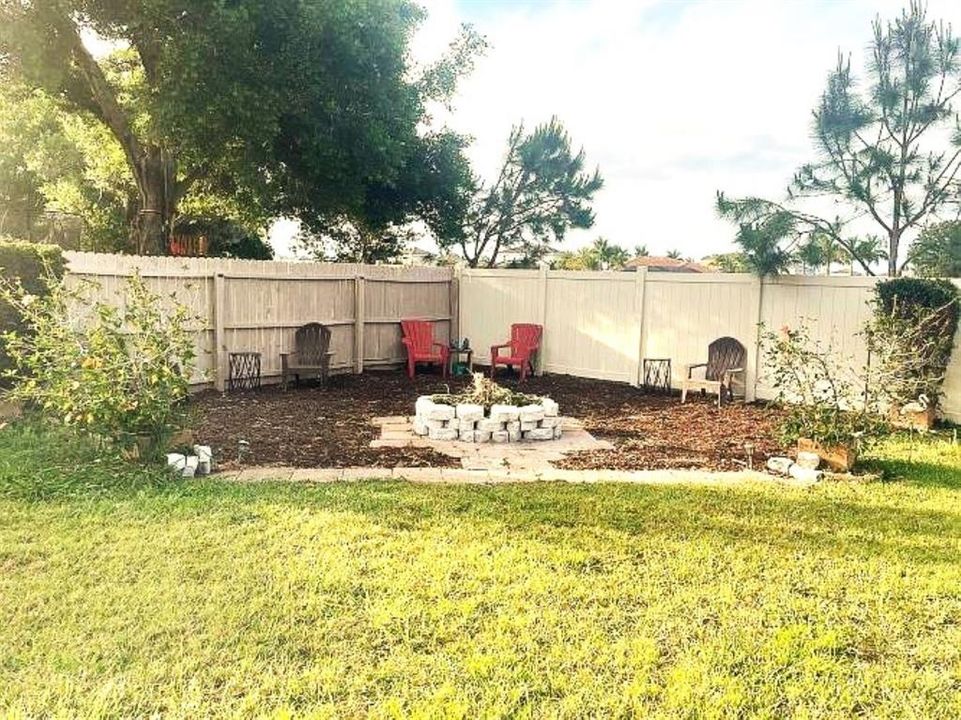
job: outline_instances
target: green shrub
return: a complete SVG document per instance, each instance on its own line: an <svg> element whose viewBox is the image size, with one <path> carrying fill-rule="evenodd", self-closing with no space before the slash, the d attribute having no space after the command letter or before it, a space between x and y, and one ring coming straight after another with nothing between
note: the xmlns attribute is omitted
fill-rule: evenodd
<svg viewBox="0 0 961 720"><path fill-rule="evenodd" d="M786 412L779 429L784 443L794 443L800 438L812 439L824 445L852 445L885 432L886 426L874 409L866 403L860 390L863 386L863 378L858 369L844 364L832 348L823 346L812 337L806 324L802 323L796 328L783 327L780 332L762 331L762 345L768 378L777 393L775 402L782 404Z"/></svg>
<svg viewBox="0 0 961 720"><path fill-rule="evenodd" d="M55 245L35 243L0 237L0 278L8 282L19 283L27 293L37 296L44 295L47 285L44 278L48 276L59 278L63 276L64 264L61 249ZM25 330L23 318L15 307L0 298L0 334L12 331L22 332ZM11 361L6 352L5 343L0 342L0 374L11 368Z"/></svg>
<svg viewBox="0 0 961 720"><path fill-rule="evenodd" d="M957 289L950 281L915 278L896 278L876 284L873 305L873 317L865 331L872 360L872 391L883 401L897 406L916 401L923 394L931 404L937 403L951 354L959 319L959 298Z"/></svg>
<svg viewBox="0 0 961 720"><path fill-rule="evenodd" d="M151 293L139 276L129 278L122 298L117 303L91 302L84 288L69 290L62 281L48 280L46 295L33 295L18 285L4 284L0 294L21 313L27 332L11 331L5 337L13 366L6 374L15 382L9 395L36 405L44 415L114 446L137 447L144 458L156 458L164 451L171 436L185 425L185 405L195 353L189 325L192 318L184 306Z"/></svg>

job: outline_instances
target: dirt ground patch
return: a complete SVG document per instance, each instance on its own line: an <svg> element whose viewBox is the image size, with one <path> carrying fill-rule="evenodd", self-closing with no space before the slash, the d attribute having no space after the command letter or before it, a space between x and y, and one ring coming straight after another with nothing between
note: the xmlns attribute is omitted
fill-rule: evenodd
<svg viewBox="0 0 961 720"><path fill-rule="evenodd" d="M194 398L197 440L211 445L222 467L236 467L238 441L242 439L251 444L247 464L307 467L393 467L398 466L455 467L457 460L424 448L371 448L368 444L378 436L379 429L370 422L375 416L410 415L417 395L446 391L446 382L437 375L421 374L412 383L402 372L382 372L332 377L328 388L306 385L284 392L276 387L226 395L210 392ZM578 418L592 435L613 442L615 449L571 454L556 465L561 468L634 470L673 468L728 470L745 468L745 442L753 443L756 467L771 455L783 452L776 439L777 411L760 405L732 404L718 409L710 400L695 398L682 406L676 396L648 395L626 384L554 375L530 379L522 388L527 392L549 395L560 403L562 415ZM514 379L503 375L499 381L512 386ZM451 389L465 384L463 380L451 380Z"/></svg>

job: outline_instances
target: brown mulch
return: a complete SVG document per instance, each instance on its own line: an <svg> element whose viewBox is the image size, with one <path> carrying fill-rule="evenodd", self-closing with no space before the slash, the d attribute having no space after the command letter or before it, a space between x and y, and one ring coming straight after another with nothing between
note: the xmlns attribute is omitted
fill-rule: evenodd
<svg viewBox="0 0 961 720"><path fill-rule="evenodd" d="M545 376L529 382L533 392L549 395L560 403L562 414L580 419L591 434L614 444L615 450L586 451L569 455L556 466L567 469L613 469L626 470L695 468L714 470L737 470L747 467L747 443L752 444L753 467L762 467L769 456L786 454L777 438L778 410L762 404L732 403L717 409L716 399L689 396L687 403L681 405L678 395L651 395L625 384L562 376Z"/></svg>
<svg viewBox="0 0 961 720"><path fill-rule="evenodd" d="M446 391L446 382L437 375L419 374L413 383L402 372L382 372L332 377L328 388L307 385L284 392L275 386L249 392L231 394L205 393L194 399L197 441L212 445L221 466L235 466L239 439L251 443L247 464L328 467L459 466L458 460L424 448L371 448L368 443L378 437L379 429L370 422L375 416L410 415L417 395ZM563 415L580 419L594 436L614 443L616 450L574 453L556 465L569 469L637 469L692 468L728 470L746 467L745 442L753 443L754 466L761 466L768 456L784 453L776 440L777 411L760 405L732 404L719 409L709 400L696 398L681 406L676 396L647 395L625 384L555 375L529 379L522 388L526 392L548 395L558 401ZM506 385L514 385L513 378L498 378ZM451 388L465 383L461 380L451 380Z"/></svg>

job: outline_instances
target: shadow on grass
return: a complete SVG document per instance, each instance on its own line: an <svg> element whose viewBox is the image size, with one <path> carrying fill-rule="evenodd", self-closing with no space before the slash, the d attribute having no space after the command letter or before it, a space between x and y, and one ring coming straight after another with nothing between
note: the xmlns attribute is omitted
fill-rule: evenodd
<svg viewBox="0 0 961 720"><path fill-rule="evenodd" d="M865 470L881 474L887 482L895 482L917 487L945 488L951 490L961 490L961 446L956 445L950 437L942 434L927 436L899 433L882 441L868 453L862 464Z"/></svg>
<svg viewBox="0 0 961 720"><path fill-rule="evenodd" d="M709 488L696 486L580 485L549 483L503 486L451 486L411 484L399 481L371 481L325 485L295 485L276 483L241 485L208 480L175 484L139 495L126 511L173 518L203 515L230 522L241 512L248 522L268 522L267 517L287 516L291 510L352 514L392 532L414 532L473 524L481 534L508 542L512 536L536 536L546 542L585 543L596 548L598 535L616 534L640 549L649 544L688 542L754 552L785 550L795 554L824 553L867 558L880 556L910 559L918 563L956 563L961 530L961 509L918 509L909 498L890 503L863 490L821 496L821 488L808 491L778 487ZM883 492L886 485L877 482L872 489Z"/></svg>
<svg viewBox="0 0 961 720"><path fill-rule="evenodd" d="M81 438L66 428L45 425L38 421L23 421L0 430L0 498L36 501L51 500L90 499L118 493L122 495L151 488L161 489L169 482L169 475L161 468L133 464L116 456L103 455L90 441Z"/></svg>
<svg viewBox="0 0 961 720"><path fill-rule="evenodd" d="M902 483L917 487L933 487L961 491L961 469L934 462L903 460L885 460L869 459L862 464L865 471L877 473L883 477L885 482L894 483Z"/></svg>

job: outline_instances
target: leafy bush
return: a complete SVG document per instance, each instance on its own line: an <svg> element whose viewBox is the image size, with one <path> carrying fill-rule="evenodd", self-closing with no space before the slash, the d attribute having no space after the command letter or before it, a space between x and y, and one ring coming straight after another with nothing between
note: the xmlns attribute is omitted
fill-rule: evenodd
<svg viewBox="0 0 961 720"><path fill-rule="evenodd" d="M58 246L20 241L7 238L0 238L0 278L10 283L19 283L25 291L35 296L43 295L46 291L47 285L44 278L50 276L58 278L63 275L64 263L61 250ZM24 320L17 308L0 297L0 334L16 330L22 333L25 329ZM11 367L11 361L7 354L5 344L0 342L0 374Z"/></svg>
<svg viewBox="0 0 961 720"><path fill-rule="evenodd" d="M898 406L917 401L923 394L932 405L937 403L951 354L959 318L959 301L957 288L950 281L913 278L897 278L876 284L872 317L865 331L871 355L872 391L880 402Z"/></svg>
<svg viewBox="0 0 961 720"><path fill-rule="evenodd" d="M860 391L861 380L855 368L842 366L834 352L811 338L809 328L803 323L796 328L783 327L779 333L762 332L762 344L769 378L777 393L775 401L783 405L788 412L780 428L783 441L791 443L802 437L813 439L823 445L850 445L862 439L881 433L885 428L878 415L872 412Z"/></svg>
<svg viewBox="0 0 961 720"><path fill-rule="evenodd" d="M162 452L173 433L182 428L185 421L184 402L196 353L188 327L191 317L184 305L164 301L149 290L139 276L129 278L121 303L90 302L83 289L69 290L62 281L48 280L48 292L42 296L33 295L17 284L4 284L0 295L20 312L28 331L12 331L4 335L13 366L6 374L14 383L11 396L35 404L45 415L110 444L126 447L137 445L144 458L155 458Z"/></svg>
<svg viewBox="0 0 961 720"><path fill-rule="evenodd" d="M909 260L916 274L921 277L940 278L961 276L961 221L952 220L928 225L910 247Z"/></svg>

